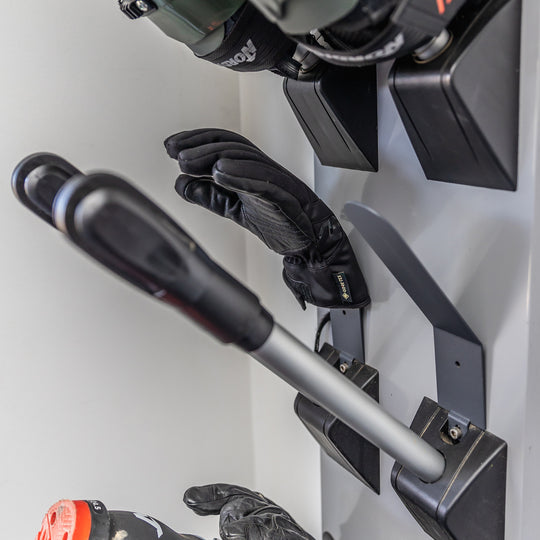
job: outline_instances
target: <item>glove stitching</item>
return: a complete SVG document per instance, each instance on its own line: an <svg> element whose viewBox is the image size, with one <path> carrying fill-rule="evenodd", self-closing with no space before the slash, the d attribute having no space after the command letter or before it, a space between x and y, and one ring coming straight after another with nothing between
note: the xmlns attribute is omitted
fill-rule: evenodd
<svg viewBox="0 0 540 540"><path fill-rule="evenodd" d="M277 211L282 215L289 224L292 224L299 233L306 238L305 242L300 244L299 246L283 252L277 252L281 255L286 255L289 253L295 253L299 250L304 250L314 243L306 234L303 230L298 227L297 223L292 220L279 206L272 202ZM261 239L268 247L270 244L258 226L246 213L244 202L241 208L241 212L245 222L248 223L257 230L257 233L251 231ZM266 198L247 192L238 190L239 193L243 193L266 202Z"/></svg>
<svg viewBox="0 0 540 540"><path fill-rule="evenodd" d="M321 264L314 264L310 261L306 261L306 266L314 271L325 270L334 264L334 261L340 252L343 248L343 244L349 240L344 235L339 242L335 246L331 251L327 258L321 257ZM354 254L352 255L356 258Z"/></svg>
<svg viewBox="0 0 540 540"><path fill-rule="evenodd" d="M241 176L232 175L219 169L216 162L213 168L213 173L217 172L232 178L243 179L251 182L264 183L270 184L286 194L289 198L294 200L300 209L299 213L293 217L284 212L280 205L275 201L270 201L281 214L291 223L308 239L310 243L316 241L316 236L312 226L311 231L313 238L298 225L297 220L300 215L305 215L308 222L312 221L306 209L311 206L312 202L303 202L292 192L275 183L259 179L254 179ZM214 180L216 184L224 188L237 193L242 193L259 199L264 201L268 199L263 195L238 187L231 188L219 182L219 179L214 176ZM259 163L271 169L278 168L280 172L285 172L290 179L291 175L307 192L310 189L304 183L293 176L285 170L281 171L281 167L268 158L270 162L265 162ZM316 202L322 202L319 198ZM246 161L254 161L252 160L243 160ZM239 158L237 161L241 161Z"/></svg>

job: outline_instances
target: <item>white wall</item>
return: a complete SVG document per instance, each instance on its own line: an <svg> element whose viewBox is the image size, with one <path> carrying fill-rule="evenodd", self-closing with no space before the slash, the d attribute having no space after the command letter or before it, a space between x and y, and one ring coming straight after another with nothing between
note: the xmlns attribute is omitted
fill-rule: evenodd
<svg viewBox="0 0 540 540"><path fill-rule="evenodd" d="M254 362L251 369L255 470L255 481L258 489L272 497L281 504L316 538L321 538L321 498L320 453L318 445L305 429L294 413L293 405L297 392ZM240 80L242 131L270 156L313 187L314 173L313 151L295 119L282 91L282 79L270 73L244 74ZM315 337L316 309L311 306L304 312L281 279L282 257L269 251L254 235L248 235L247 243L248 283L259 295L278 321L311 348Z"/></svg>
<svg viewBox="0 0 540 540"><path fill-rule="evenodd" d="M181 499L184 489L193 484L223 481L254 484L248 358L215 343L182 317L117 280L73 248L61 236L23 208L12 195L8 181L16 162L30 153L44 150L59 153L83 170L103 168L122 173L173 213L217 260L242 277L246 265L242 231L178 199L172 188L178 169L162 149L162 139L176 131L204 126L239 128L238 83L236 75L192 59L191 54L146 22L130 22L118 12L115 0L95 0L86 3L61 0L4 3L0 27L2 81L0 107L2 142L0 149L0 220L2 298L0 312L0 449L0 539L34 538L46 508L60 498L99 498L111 508L140 510L154 515L178 530L212 538L218 535L215 520L199 518L184 508Z"/></svg>

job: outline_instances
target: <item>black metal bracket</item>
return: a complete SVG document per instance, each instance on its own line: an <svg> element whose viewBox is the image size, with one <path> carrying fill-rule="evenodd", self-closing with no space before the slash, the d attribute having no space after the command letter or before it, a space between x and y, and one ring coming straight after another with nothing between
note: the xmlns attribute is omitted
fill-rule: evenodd
<svg viewBox="0 0 540 540"><path fill-rule="evenodd" d="M380 453L379 449L326 410L299 393L294 404L296 414L327 455L376 493L380 494ZM325 343L319 354L327 362L340 372L360 389L378 401L379 397L379 376L377 370L353 358L347 353L344 359L343 352ZM352 312L360 310L348 310Z"/></svg>
<svg viewBox="0 0 540 540"><path fill-rule="evenodd" d="M363 309L332 309L330 312L330 317L332 332L332 340L334 347L338 349L342 355L343 362L350 363L351 358L357 359L355 360L365 364L363 326Z"/></svg>
<svg viewBox="0 0 540 540"><path fill-rule="evenodd" d="M326 410L299 393L294 404L296 414L327 455L376 493L380 493L380 450ZM318 354L337 369L360 389L378 401L379 397L379 375L377 370L365 364L363 328L363 309L331 309L330 314L333 347L325 343Z"/></svg>
<svg viewBox="0 0 540 540"><path fill-rule="evenodd" d="M357 202L348 202L345 207L345 214L431 323L434 328L435 354L437 381L438 402L456 418L462 419L456 425L463 432L464 427L469 421L482 429L486 429L485 364L482 344L401 236L389 222L371 209Z"/></svg>
<svg viewBox="0 0 540 540"><path fill-rule="evenodd" d="M411 429L441 453L445 459L445 469L441 479L427 484L397 463L393 467L391 479L393 487L407 508L427 534L436 540L503 540L505 532L505 506L507 455L507 443L486 430L485 372L483 349L479 340L404 240L392 225L373 210L357 202L348 202L344 210L356 228L432 324L434 328L435 353L438 397L440 404L425 397L412 423Z"/></svg>

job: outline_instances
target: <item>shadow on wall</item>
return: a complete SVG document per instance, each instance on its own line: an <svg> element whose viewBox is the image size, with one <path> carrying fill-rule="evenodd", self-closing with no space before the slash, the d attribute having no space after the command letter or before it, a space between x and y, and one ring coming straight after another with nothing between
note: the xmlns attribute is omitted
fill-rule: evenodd
<svg viewBox="0 0 540 540"><path fill-rule="evenodd" d="M463 267L461 271L463 276L462 287L456 296L456 306L473 329L485 347L486 367L486 387L488 403L490 401L493 371L492 348L508 318L513 312L512 308L526 289L522 284L528 280L529 264L527 252L529 243L528 234L525 228L508 220L485 220L482 225L482 232L476 240L475 245L476 249L471 249L469 261L463 261Z"/></svg>
<svg viewBox="0 0 540 540"><path fill-rule="evenodd" d="M423 533L414 520L409 514L389 485L385 485L387 479L383 477L383 494L379 497L366 488L357 480L351 482L347 472L329 458L324 457L325 473L338 480L343 488L332 502L324 511L327 515L327 519L322 520L328 524L327 534L334 540L356 539L361 540L396 540L414 538L424 538ZM376 513L372 513L374 504L378 507ZM337 521L335 519L336 514L344 516ZM385 504L390 497L392 504ZM334 505L341 511L336 513Z"/></svg>
<svg viewBox="0 0 540 540"><path fill-rule="evenodd" d="M325 168L319 165L322 198L331 206L342 222L348 220L341 209L348 200L358 200L375 210L390 221L413 249L441 287L454 302L464 317L483 341L489 343L495 339L502 325L506 306L513 301L519 283L527 279L528 265L526 257L528 240L525 230L515 220L487 217L486 202L493 195L493 204L498 206L500 193L489 191L476 212L475 206L479 198L479 190L475 189L470 198L465 195L471 188L431 182L419 177L386 162L383 171L374 174ZM357 253L375 303L388 301L398 285L363 239L360 233L349 226L351 242ZM478 312L477 305L483 305L482 313Z"/></svg>

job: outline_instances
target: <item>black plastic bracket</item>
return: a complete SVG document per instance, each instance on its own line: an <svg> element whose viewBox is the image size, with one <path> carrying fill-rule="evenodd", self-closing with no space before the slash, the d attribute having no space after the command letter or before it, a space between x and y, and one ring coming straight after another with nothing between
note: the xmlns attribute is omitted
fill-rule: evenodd
<svg viewBox="0 0 540 540"><path fill-rule="evenodd" d="M283 88L288 101L303 130L322 164L342 168L370 171L376 171L378 166L377 74L375 66L355 68L326 65L313 79L305 80L285 79Z"/></svg>
<svg viewBox="0 0 540 540"><path fill-rule="evenodd" d="M514 191L517 185L519 108L521 0L468 0L448 28L453 40L441 54L430 61L421 62L414 56L405 57L395 62L390 74L389 86L403 122L427 178L432 180Z"/></svg>
<svg viewBox="0 0 540 540"><path fill-rule="evenodd" d="M428 319L434 328L435 353L438 400L443 407L462 420L457 425L463 432L462 424L470 422L485 430L486 425L485 363L482 344L401 236L389 222L370 208L357 202L348 202L345 207L345 213L356 228Z"/></svg>
<svg viewBox="0 0 540 540"><path fill-rule="evenodd" d="M349 472L378 494L380 493L380 450L327 411L301 394L298 394L295 401L295 412L308 430L328 455ZM342 359L342 352L326 343L319 353L323 359L339 370L360 389L364 391L374 399L378 401L379 397L379 378L377 370L354 359L350 361Z"/></svg>
<svg viewBox="0 0 540 540"><path fill-rule="evenodd" d="M436 482L427 484L398 464L394 465L391 476L392 485L404 504L427 534L436 540L503 540L505 532L505 504L507 457L507 447L506 442L470 423L467 433L455 442L448 434L448 420L450 413L428 398L424 399L411 425L411 429L444 455L446 464L443 476Z"/></svg>
<svg viewBox="0 0 540 540"><path fill-rule="evenodd" d="M330 457L376 493L380 494L380 450L326 410L299 393L295 401L295 412L300 419L325 452ZM365 364L363 329L363 309L332 309L330 313L333 347L325 343L319 353L321 357L332 365L362 390L366 392L375 400L379 401L379 375L377 370Z"/></svg>

